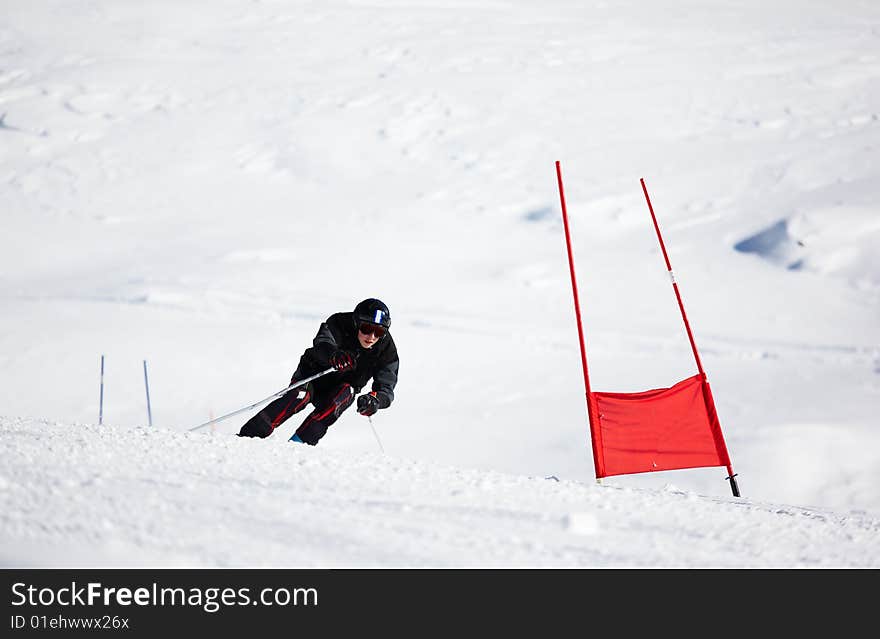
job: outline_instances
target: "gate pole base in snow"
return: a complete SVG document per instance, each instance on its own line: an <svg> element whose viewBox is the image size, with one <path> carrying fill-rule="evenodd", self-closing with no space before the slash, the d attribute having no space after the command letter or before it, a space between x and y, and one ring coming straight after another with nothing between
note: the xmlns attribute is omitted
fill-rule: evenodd
<svg viewBox="0 0 880 639"><path fill-rule="evenodd" d="M736 473L725 478L730 481L731 489L734 497L740 497L740 494L737 482L735 481Z"/></svg>

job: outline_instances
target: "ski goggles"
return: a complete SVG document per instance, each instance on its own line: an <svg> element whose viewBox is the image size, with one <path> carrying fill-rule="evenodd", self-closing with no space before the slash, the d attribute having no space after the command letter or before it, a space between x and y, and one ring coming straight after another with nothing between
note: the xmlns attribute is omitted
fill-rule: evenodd
<svg viewBox="0 0 880 639"><path fill-rule="evenodd" d="M359 332L365 335L371 335L378 339L382 338L386 334L386 330L383 326L369 323L363 321L358 328Z"/></svg>

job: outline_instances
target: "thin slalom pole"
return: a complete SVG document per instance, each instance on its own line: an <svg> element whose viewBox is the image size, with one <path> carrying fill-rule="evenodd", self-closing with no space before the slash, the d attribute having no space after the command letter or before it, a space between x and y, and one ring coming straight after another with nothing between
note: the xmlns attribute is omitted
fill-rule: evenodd
<svg viewBox="0 0 880 639"><path fill-rule="evenodd" d="M100 386L99 409L99 425L102 425L103 419L103 409L104 387L104 367L105 357L102 353L101 357L100 376Z"/></svg>
<svg viewBox="0 0 880 639"><path fill-rule="evenodd" d="M676 297L698 369L704 386L704 400L708 412L717 414L715 409L704 370L698 352L694 337L686 314L681 296L659 227L657 219L643 177L640 181L652 219L657 236ZM716 445L721 448L725 461L732 492L735 497L739 497L740 493L726 447L723 436L720 431L716 433Z"/></svg>
<svg viewBox="0 0 880 639"><path fill-rule="evenodd" d="M580 348L585 387L587 395L591 393L586 355L584 338L575 269L573 259L570 235L560 162L556 160L556 167L564 229L573 295L574 305L576 317Z"/></svg>
<svg viewBox="0 0 880 639"><path fill-rule="evenodd" d="M591 433L592 450L597 480L600 481L600 461L598 457L598 452L601 448L600 431L595 424L592 406L591 391L587 361L576 277L567 212L560 161L555 161L556 170L568 259L578 334L585 389L588 417Z"/></svg>
<svg viewBox="0 0 880 639"><path fill-rule="evenodd" d="M319 373L301 380L274 394L250 405L213 419L194 427L188 429L188 431L194 431L227 418L257 407L283 395L292 390L304 385L313 380L335 371L336 369L332 367Z"/></svg>
<svg viewBox="0 0 880 639"><path fill-rule="evenodd" d="M657 219L643 178L640 181L648 206L668 271L681 313L699 373L705 375L690 325L688 321L678 286L675 280L674 274L659 227Z"/></svg>
<svg viewBox="0 0 880 639"><path fill-rule="evenodd" d="M152 426L151 403L150 398L148 378L147 369L147 361L143 359L143 366L146 397L148 417L148 424L151 428Z"/></svg>

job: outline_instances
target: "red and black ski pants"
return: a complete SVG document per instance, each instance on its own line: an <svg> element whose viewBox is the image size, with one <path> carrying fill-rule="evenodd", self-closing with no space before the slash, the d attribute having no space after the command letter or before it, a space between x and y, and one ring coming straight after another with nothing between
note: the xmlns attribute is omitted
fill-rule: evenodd
<svg viewBox="0 0 880 639"><path fill-rule="evenodd" d="M314 446L324 436L327 430L353 402L355 393L351 385L345 383L321 393L315 393L310 383L305 389L295 389L270 403L242 426L238 436L265 438L272 434L274 430L292 416L303 410L309 403L313 403L314 409L295 432L303 442Z"/></svg>

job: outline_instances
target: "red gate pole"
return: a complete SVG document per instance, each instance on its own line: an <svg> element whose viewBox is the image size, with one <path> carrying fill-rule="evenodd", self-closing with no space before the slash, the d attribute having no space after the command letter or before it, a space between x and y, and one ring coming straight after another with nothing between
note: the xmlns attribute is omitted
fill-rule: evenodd
<svg viewBox="0 0 880 639"><path fill-rule="evenodd" d="M640 181L649 209L664 258L681 313L696 362L698 370L701 375L705 375L692 332L685 311L681 297L662 237L653 207L650 200L643 177Z"/></svg>
<svg viewBox="0 0 880 639"><path fill-rule="evenodd" d="M688 321L679 290L659 227L657 219L643 177L640 181L648 206L676 297L698 369L704 383L704 399L707 405L707 411L711 414L715 412L713 401L705 396L707 381L690 325ZM723 437L719 430L716 434L716 445L721 448L725 460L731 486L734 496L740 496L738 487Z"/></svg>
<svg viewBox="0 0 880 639"><path fill-rule="evenodd" d="M591 392L585 346L578 292L567 213L560 162L556 161L556 169L567 251L579 340L589 422L591 433L591 440L594 464L597 480L604 476L603 467L598 456L598 452L601 448L601 431L595 426L591 397Z"/></svg>

